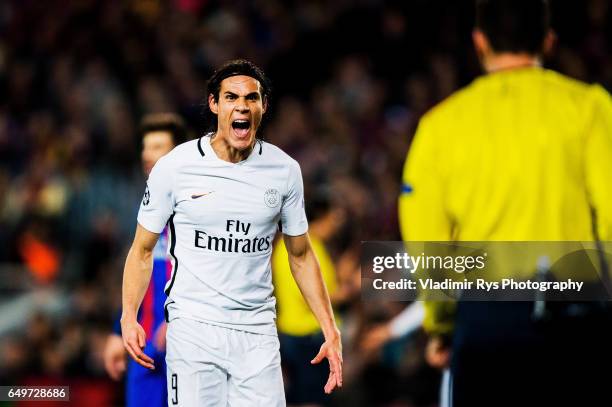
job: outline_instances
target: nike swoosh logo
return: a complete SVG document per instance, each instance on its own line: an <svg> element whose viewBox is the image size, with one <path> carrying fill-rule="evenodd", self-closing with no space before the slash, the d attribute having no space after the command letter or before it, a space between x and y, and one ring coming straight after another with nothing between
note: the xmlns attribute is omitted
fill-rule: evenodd
<svg viewBox="0 0 612 407"><path fill-rule="evenodd" d="M197 199L204 196L208 195L214 192L215 191L209 191L211 192L200 194L195 194L191 195L192 200L193 199Z"/></svg>

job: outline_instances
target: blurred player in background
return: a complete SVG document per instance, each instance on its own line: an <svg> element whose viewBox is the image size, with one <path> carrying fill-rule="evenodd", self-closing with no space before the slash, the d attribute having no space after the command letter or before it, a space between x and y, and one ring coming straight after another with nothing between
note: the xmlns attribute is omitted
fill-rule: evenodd
<svg viewBox="0 0 612 407"><path fill-rule="evenodd" d="M152 281L147 290L137 318L148 336L144 351L153 358L160 369L149 370L130 360L127 367L126 406L167 406L165 359L166 324L164 320L164 303L166 299L164 287L170 277L171 263L168 254L168 231L165 227L153 251L153 264ZM187 131L182 119L177 115L169 113L156 113L147 115L142 119L140 130L142 142L142 165L143 173L148 175L158 159L168 153L176 146L187 140ZM119 380L126 369L127 353L122 340L119 321L116 322L114 333L110 334L107 340L104 355L105 369L114 380Z"/></svg>
<svg viewBox="0 0 612 407"><path fill-rule="evenodd" d="M279 239L273 250L272 262L273 280L277 302L277 325L279 334L281 357L287 383L287 403L293 405L307 405L311 406L325 404L327 400L325 394L319 390L327 379L328 371L325 365L309 366L313 355L317 353L324 338L315 316L302 296L291 272L287 250L282 239ZM310 222L309 231L312 246L319 262L322 275L333 304L339 293L334 262L326 246L343 225L345 217L344 209L333 204L327 190L321 188L309 197L306 210Z"/></svg>
<svg viewBox="0 0 612 407"><path fill-rule="evenodd" d="M609 94L599 85L590 86L541 67L541 56L551 49L554 38L549 26L548 3L541 0L478 0L473 42L486 74L427 113L421 121L405 166L403 192L400 199L400 221L404 240L423 241L587 241L612 239L612 105ZM426 303L425 328L432 335L427 358L441 368L451 360L452 400L456 406L492 405L567 405L610 405L610 395L605 392L608 375L596 373L594 365L608 369L612 365L609 309L595 304L566 307L544 326L532 320L533 302L458 302L456 313L452 303ZM452 337L452 354L448 351Z"/></svg>
<svg viewBox="0 0 612 407"><path fill-rule="evenodd" d="M139 213L136 234L124 268L122 330L124 342L131 357L146 368L155 369L155 361L142 351L147 335L136 317L149 282L153 248L167 223L170 228L170 252L173 262L172 277L166 288L168 399L168 405L194 406L198 405L285 406L270 264L273 240L280 224L294 278L321 326L325 339L312 363L328 358L330 370L324 389L327 393L342 385L341 341L326 288L308 234L308 225L304 211L303 184L299 164L275 146L255 138L268 104L270 92L269 81L258 67L245 60L229 61L216 71L209 81L207 102L215 120L214 132L176 148L157 162L150 175Z"/></svg>

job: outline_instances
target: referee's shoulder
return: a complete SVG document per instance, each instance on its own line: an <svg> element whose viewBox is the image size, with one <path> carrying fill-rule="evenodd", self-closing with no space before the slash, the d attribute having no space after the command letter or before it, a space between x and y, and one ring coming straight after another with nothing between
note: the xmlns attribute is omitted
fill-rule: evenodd
<svg viewBox="0 0 612 407"><path fill-rule="evenodd" d="M612 115L612 100L610 95L604 87L597 83L587 83L582 81L551 70L545 70L544 75L547 91L551 100L554 100L556 105L562 105L576 113L578 117L588 121L592 118L593 114L597 114Z"/></svg>
<svg viewBox="0 0 612 407"><path fill-rule="evenodd" d="M551 99L555 100L558 105L562 104L569 107L585 120L590 120L594 114L612 115L612 98L606 89L598 83L587 83L567 76L551 70L545 70L545 78L548 92L552 95Z"/></svg>
<svg viewBox="0 0 612 407"><path fill-rule="evenodd" d="M608 94L600 84L590 84L577 79L572 78L561 73L548 69L543 72L544 79L549 89L554 89L560 93L564 93L573 98L580 98L589 97L592 95L599 93Z"/></svg>
<svg viewBox="0 0 612 407"><path fill-rule="evenodd" d="M477 82L472 82L472 83L454 92L431 108L421 117L420 122L430 124L443 121L461 116L466 109L471 109L474 101L478 95L475 89Z"/></svg>

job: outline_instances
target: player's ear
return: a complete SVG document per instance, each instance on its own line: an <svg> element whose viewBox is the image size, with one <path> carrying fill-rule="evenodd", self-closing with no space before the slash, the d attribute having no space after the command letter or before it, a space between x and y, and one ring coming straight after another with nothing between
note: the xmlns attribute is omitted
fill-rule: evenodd
<svg viewBox="0 0 612 407"><path fill-rule="evenodd" d="M544 56L548 56L552 53L556 43L557 38L556 33L552 30L548 30L544 39L542 51Z"/></svg>
<svg viewBox="0 0 612 407"><path fill-rule="evenodd" d="M218 104L213 94L209 94L208 98L208 102L209 108L214 114L218 114Z"/></svg>
<svg viewBox="0 0 612 407"><path fill-rule="evenodd" d="M263 104L262 113L265 113L267 111L268 105L268 98L264 96L262 106Z"/></svg>

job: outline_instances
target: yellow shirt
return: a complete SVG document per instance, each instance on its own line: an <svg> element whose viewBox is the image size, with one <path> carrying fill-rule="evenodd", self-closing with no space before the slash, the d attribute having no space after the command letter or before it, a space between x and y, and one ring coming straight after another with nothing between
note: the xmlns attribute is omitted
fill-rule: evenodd
<svg viewBox="0 0 612 407"><path fill-rule="evenodd" d="M277 326L280 333L296 336L310 335L320 331L320 326L304 299L292 275L290 270L287 250L281 238L273 249L272 262L273 280L277 302ZM319 262L322 275L330 295L336 290L337 284L334 264L322 241L310 235L311 243Z"/></svg>
<svg viewBox="0 0 612 407"><path fill-rule="evenodd" d="M591 241L595 239L591 208L595 211L596 233L600 240L612 240L612 102L608 93L600 86L581 83L549 70L538 68L523 68L492 73L475 80L471 85L457 92L425 115L420 123L404 168L402 193L399 203L400 227L404 241L523 241L538 240L561 241ZM432 331L449 329L449 323L436 326L436 316L426 312L425 328Z"/></svg>

